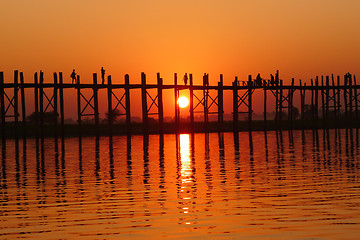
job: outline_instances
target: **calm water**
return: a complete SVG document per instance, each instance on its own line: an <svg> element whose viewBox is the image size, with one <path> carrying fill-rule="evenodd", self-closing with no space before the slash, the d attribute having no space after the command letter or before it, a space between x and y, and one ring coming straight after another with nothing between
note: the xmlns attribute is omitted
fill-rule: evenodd
<svg viewBox="0 0 360 240"><path fill-rule="evenodd" d="M85 138L68 138L63 141L51 139L18 141L10 140L2 147L0 203L0 239L24 238L37 239L118 239L139 238L158 239L164 237L179 239L199 239L205 237L211 239L271 238L276 239L355 239L360 236L360 147L359 130L350 130L265 132L211 134L148 136Z"/></svg>

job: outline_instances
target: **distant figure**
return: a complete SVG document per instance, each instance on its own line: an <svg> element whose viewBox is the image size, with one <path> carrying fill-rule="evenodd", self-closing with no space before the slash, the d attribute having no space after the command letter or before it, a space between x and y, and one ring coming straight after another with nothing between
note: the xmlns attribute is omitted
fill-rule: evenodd
<svg viewBox="0 0 360 240"><path fill-rule="evenodd" d="M102 84L106 83L105 82L105 71L103 67L101 67L101 72Z"/></svg>
<svg viewBox="0 0 360 240"><path fill-rule="evenodd" d="M76 77L77 75L74 68L70 76L72 80L72 84L76 83Z"/></svg>
<svg viewBox="0 0 360 240"><path fill-rule="evenodd" d="M258 74L255 81L256 81L256 85L259 86L263 85L262 84L262 79L260 75L260 73L258 73Z"/></svg>
<svg viewBox="0 0 360 240"><path fill-rule="evenodd" d="M205 73L203 77L203 84L204 86L208 86L209 82L208 81L208 74Z"/></svg>
<svg viewBox="0 0 360 240"><path fill-rule="evenodd" d="M279 83L279 78L278 71L275 75L275 85L278 85Z"/></svg>
<svg viewBox="0 0 360 240"><path fill-rule="evenodd" d="M270 85L274 85L275 81L274 77L271 73L270 75L271 79L270 80Z"/></svg>
<svg viewBox="0 0 360 240"><path fill-rule="evenodd" d="M349 72L345 74L345 79L351 79L351 74Z"/></svg>
<svg viewBox="0 0 360 240"><path fill-rule="evenodd" d="M187 85L188 77L186 72L183 78L184 84Z"/></svg>

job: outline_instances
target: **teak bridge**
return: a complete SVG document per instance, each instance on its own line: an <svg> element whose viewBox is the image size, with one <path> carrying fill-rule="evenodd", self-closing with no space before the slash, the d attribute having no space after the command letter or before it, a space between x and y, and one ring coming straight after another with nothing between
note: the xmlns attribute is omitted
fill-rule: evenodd
<svg viewBox="0 0 360 240"><path fill-rule="evenodd" d="M163 97L163 90L172 88L176 101L179 97L179 90L189 90L190 128L194 129L194 113L203 113L203 125L206 131L209 121L209 114L217 114L217 127L219 131L223 131L224 121L224 91L231 92L233 101L232 116L232 129L238 132L239 114L246 114L247 129L252 131L253 117L253 95L255 90L263 91L263 128L267 129L269 122L275 122L279 129L284 122L293 122L298 116L300 122L309 121L313 123L312 127L317 127L318 122L322 122L325 126L330 118L336 125L341 123L347 125L358 123L359 117L358 111L359 95L358 90L360 85L357 85L355 76L347 73L340 84L340 77L328 76L311 79L311 85L307 85L300 80L299 85L295 85L293 78L290 85L283 85L283 81L278 78L278 70L274 80L253 79L250 74L247 81L240 82L236 76L231 86L224 86L222 74L216 86L209 86L209 74L203 74L203 85L193 85L193 75L189 74L189 85L178 84L178 76L174 73L174 84L170 85L163 84L163 79L157 73L157 84L146 84L146 73L141 73L141 84L130 84L129 75L125 75L125 84L113 84L111 76L107 76L107 83L98 84L97 74L93 73L93 84L81 84L79 75L75 84L64 83L62 72L53 74L53 82L44 83L44 72L34 73L34 83L25 83L23 73L14 70L14 81L10 83L5 83L3 72L0 72L0 98L1 134L4 139L7 135L7 126L12 126L16 138L22 128L21 132L25 137L30 124L41 136L43 133L45 113L53 113L53 128L55 136L64 135L64 89L74 89L77 93L77 122L80 135L81 133L83 118L89 116L94 118L94 129L99 135L99 104L98 91L107 90L108 119L107 123L110 134L114 126L112 115L124 115L126 120L125 125L128 133L132 132L130 95L133 89L141 89L142 127L143 134L149 132L149 116L154 115L158 116L158 132L162 134L164 130ZM34 93L35 122L27 122L25 89L33 89ZM267 108L268 94L272 94L275 98L275 119L267 119ZM180 107L175 103L175 130L180 129ZM300 92L300 111L294 107L294 92ZM87 97L83 94L85 89L91 89L91 96ZM151 94L150 89L155 89L156 94ZM306 94L310 94L307 99ZM120 114L120 110L124 112Z"/></svg>

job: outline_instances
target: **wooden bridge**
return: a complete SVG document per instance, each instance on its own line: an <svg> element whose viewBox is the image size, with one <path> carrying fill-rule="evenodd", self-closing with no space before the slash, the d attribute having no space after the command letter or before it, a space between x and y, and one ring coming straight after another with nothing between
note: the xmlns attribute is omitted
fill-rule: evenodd
<svg viewBox="0 0 360 240"><path fill-rule="evenodd" d="M30 123L26 121L27 103L24 89L34 89L35 123L32 123L39 134L43 135L44 119L44 114L50 112L54 114L53 126L55 137L59 134L64 135L64 89L74 89L77 94L77 121L80 136L83 117L90 116L94 117L94 127L98 135L99 131L99 106L98 91L107 90L108 115L117 114L121 110L126 120L126 128L129 134L132 130L130 94L132 89L141 89L142 124L143 133L149 133L149 115L156 115L158 119L158 132L163 133L164 120L163 105L163 90L171 88L174 92L174 98L178 99L180 90L188 90L190 98L190 127L194 128L194 113L202 113L205 130L208 125L210 114L216 114L218 130L222 132L224 124L224 91L231 91L233 102L232 121L233 131L238 131L239 113L247 115L248 130L252 130L253 116L253 97L254 91L263 91L263 121L265 130L269 122L267 115L268 94L272 94L275 98L275 117L274 121L280 129L282 121L291 122L295 120L294 93L300 92L300 120L309 119L315 123L323 121L325 126L330 118L336 125L341 122L350 125L359 121L358 107L359 97L358 89L360 85L357 85L355 76L346 74L340 83L340 77L328 76L311 79L311 85L307 85L300 80L296 86L293 78L290 85L283 85L283 81L279 79L275 81L261 80L254 80L250 74L247 80L240 83L236 76L231 86L224 86L222 74L216 86L208 86L209 74L203 74L203 85L193 85L193 75L189 74L189 85L178 85L178 76L174 73L174 85L163 84L163 79L157 73L157 84L146 84L146 73L141 73L141 84L130 84L129 75L125 75L124 84L113 84L111 76L107 76L107 84L98 84L97 73L93 73L93 84L81 84L79 75L75 84L63 83L63 76L61 72L53 74L53 82L45 84L43 72L34 73L34 83L25 83L23 73L16 70L14 74L14 81L10 83L4 81L4 74L0 71L0 98L1 132L2 137L6 138L6 125L14 125L15 137L19 135L17 126L21 126L23 136L26 136L26 130ZM175 115L175 129L180 129L180 112L179 107L176 103L174 107ZM87 97L81 92L86 89L91 89L92 97ZM107 123L111 134L113 123L113 118L109 117ZM306 103L306 94L310 94L311 100ZM151 94L150 89L157 90L156 94ZM119 89L123 92L119 94L113 90Z"/></svg>

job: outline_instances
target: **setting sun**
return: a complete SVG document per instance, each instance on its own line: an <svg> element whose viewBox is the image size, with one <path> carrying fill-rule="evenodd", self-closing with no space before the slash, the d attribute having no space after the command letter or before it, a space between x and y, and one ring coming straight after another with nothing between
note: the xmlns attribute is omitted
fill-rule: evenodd
<svg viewBox="0 0 360 240"><path fill-rule="evenodd" d="M188 98L187 98L183 96L181 97L179 97L177 103L178 104L180 108L184 108L188 106L189 102Z"/></svg>

